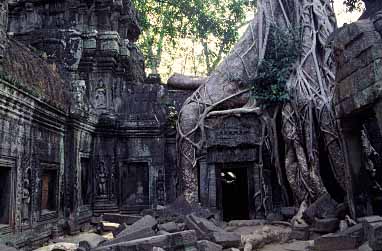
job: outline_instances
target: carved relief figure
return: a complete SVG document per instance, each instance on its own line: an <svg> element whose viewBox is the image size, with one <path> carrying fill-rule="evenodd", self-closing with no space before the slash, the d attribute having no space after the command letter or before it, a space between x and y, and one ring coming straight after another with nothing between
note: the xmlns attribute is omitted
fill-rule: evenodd
<svg viewBox="0 0 382 251"><path fill-rule="evenodd" d="M82 112L86 110L86 104L85 100L86 90L86 85L84 80L76 80L72 82L72 103L71 112L74 113Z"/></svg>
<svg viewBox="0 0 382 251"><path fill-rule="evenodd" d="M23 223L27 223L29 219L29 209L31 197L30 199L30 183L28 179L26 177L23 182L22 202L23 207L22 208L22 221Z"/></svg>
<svg viewBox="0 0 382 251"><path fill-rule="evenodd" d="M97 87L95 95L95 108L98 109L104 109L107 107L106 98L106 90L105 85L102 80L100 80Z"/></svg>
<svg viewBox="0 0 382 251"><path fill-rule="evenodd" d="M100 162L99 164L98 175L98 195L106 195L107 193L107 173L104 162Z"/></svg>

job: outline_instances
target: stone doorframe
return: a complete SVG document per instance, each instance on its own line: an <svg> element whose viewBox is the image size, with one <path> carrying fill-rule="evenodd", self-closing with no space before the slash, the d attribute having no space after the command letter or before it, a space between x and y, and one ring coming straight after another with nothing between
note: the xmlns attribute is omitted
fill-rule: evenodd
<svg viewBox="0 0 382 251"><path fill-rule="evenodd" d="M17 162L16 158L3 156L0 155L0 168L8 168L10 171L10 180L11 186L10 190L9 207L9 222L8 227L1 228L0 230L0 234L4 234L13 232L17 229L15 229L16 225L16 204L17 174L16 164Z"/></svg>
<svg viewBox="0 0 382 251"><path fill-rule="evenodd" d="M120 203L119 204L120 211L129 211L129 206L123 204L121 196L122 196L122 184L121 186L122 179L121 175L122 173L123 163L131 164L132 163L147 163L149 180L149 196L148 207L153 204L153 200L155 199L156 189L155 190L156 184L156 172L155 168L152 163L152 158L142 157L132 157L130 158L122 159L118 160L119 172L118 182L119 184L119 197L118 199Z"/></svg>
<svg viewBox="0 0 382 251"><path fill-rule="evenodd" d="M225 163L209 162L204 159L199 160L199 195L200 203L204 206L211 209L213 211L218 211L222 219L223 213L222 203L223 201L221 196L222 192L222 188L219 181L220 169L218 165ZM249 219L255 219L260 217L256 211L255 198L255 190L259 188L255 181L257 164L253 161L234 161L229 164L235 163L239 164L248 164L237 168L247 168L248 193L249 213Z"/></svg>
<svg viewBox="0 0 382 251"><path fill-rule="evenodd" d="M368 190L364 183L369 184L369 179L365 170L362 144L361 133L362 127L366 120L363 114L374 114L379 126L379 132L382 136L382 102L379 101L374 105L362 110L345 117L339 118L340 127L344 149L345 158L347 169L347 198L349 202L349 207L352 217L356 218L364 216L366 214L373 214L372 209L368 199Z"/></svg>

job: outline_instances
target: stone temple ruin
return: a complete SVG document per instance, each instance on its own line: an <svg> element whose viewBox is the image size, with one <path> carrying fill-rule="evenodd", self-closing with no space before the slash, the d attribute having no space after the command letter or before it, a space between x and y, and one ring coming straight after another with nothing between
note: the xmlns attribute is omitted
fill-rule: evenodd
<svg viewBox="0 0 382 251"><path fill-rule="evenodd" d="M65 234L75 235L87 231L95 225L103 231L112 228L115 240L105 241L93 240L77 250L149 250L156 245L168 250L219 250L242 246L255 245L256 239L234 233L229 230L247 226L261 226L268 222L278 222L283 226L291 224L280 221L293 219L295 223L302 217L308 224L294 224L290 231L280 227L264 237L268 241L284 241L289 238L301 240L316 239L315 248L320 251L339 250L355 250L367 240L372 250L381 250L381 217L361 217L382 214L381 198L382 130L381 99L382 14L348 25L336 32L332 38L337 64L335 108L342 134L346 160L346 191L338 191L338 197L346 197L345 203L335 201L326 195L309 207L303 215L287 197L294 197L290 190L280 185L269 155L261 146L261 122L258 115L227 116L217 115L207 119L207 141L203 156L198 162L199 205L187 204L181 197L181 181L177 164L175 114L198 86L163 85L158 75L145 76L144 57L135 44L141 32L136 11L130 0L67 0L57 1L35 0L21 0L0 2L0 250L13 248L31 250ZM330 180L325 180L329 194L337 193ZM224 231L216 221L220 219L229 222ZM344 222L350 226L347 230L327 235L340 229ZM120 227L109 227L106 220L121 223Z"/></svg>

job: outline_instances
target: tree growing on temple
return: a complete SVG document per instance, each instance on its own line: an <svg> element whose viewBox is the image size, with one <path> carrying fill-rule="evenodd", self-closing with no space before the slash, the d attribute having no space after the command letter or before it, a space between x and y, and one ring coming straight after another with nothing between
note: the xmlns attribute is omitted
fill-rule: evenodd
<svg viewBox="0 0 382 251"><path fill-rule="evenodd" d="M225 59L208 78L185 103L179 115L177 144L179 165L182 177L183 193L188 201L198 201L197 163L199 158L203 157L204 149L206 145L205 120L216 115L228 115L248 113L256 113L263 121L262 148L272 154L272 161L277 173L279 184L284 188L289 185L295 196L295 205L304 202L310 203L326 192L320 173L320 155L327 155L332 173L341 189L345 190L345 162L342 154L340 134L337 129L332 103L335 72L331 46L327 44L328 37L336 29L336 21L330 0L258 0L256 16L243 36ZM283 176L287 178L289 184L285 184ZM286 193L283 199L288 200Z"/></svg>

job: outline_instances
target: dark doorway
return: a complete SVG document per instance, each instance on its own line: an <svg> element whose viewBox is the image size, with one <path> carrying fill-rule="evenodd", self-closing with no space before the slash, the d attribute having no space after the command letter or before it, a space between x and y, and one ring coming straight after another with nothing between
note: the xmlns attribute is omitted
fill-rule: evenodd
<svg viewBox="0 0 382 251"><path fill-rule="evenodd" d="M88 158L81 158L81 191L82 205L86 205L90 204L92 192L91 190L92 184L91 184L90 163Z"/></svg>
<svg viewBox="0 0 382 251"><path fill-rule="evenodd" d="M223 217L224 221L237 220L242 220L249 219L249 210L248 189L248 185L247 168L222 168L220 172L220 177L222 189L222 201Z"/></svg>
<svg viewBox="0 0 382 251"><path fill-rule="evenodd" d="M57 195L56 191L57 187L57 170L53 169L45 169L44 171L43 169L42 180L42 184L41 209L43 214L45 213L49 213L57 210Z"/></svg>
<svg viewBox="0 0 382 251"><path fill-rule="evenodd" d="M120 182L121 192L121 201L123 206L131 206L138 205L142 206L145 205L149 205L149 168L148 163L144 162L124 162L121 169L121 178Z"/></svg>
<svg viewBox="0 0 382 251"><path fill-rule="evenodd" d="M0 185L1 189L0 198L0 227L3 225L7 225L9 224L10 216L10 210L11 180L11 169L9 168L4 167L0 167Z"/></svg>

